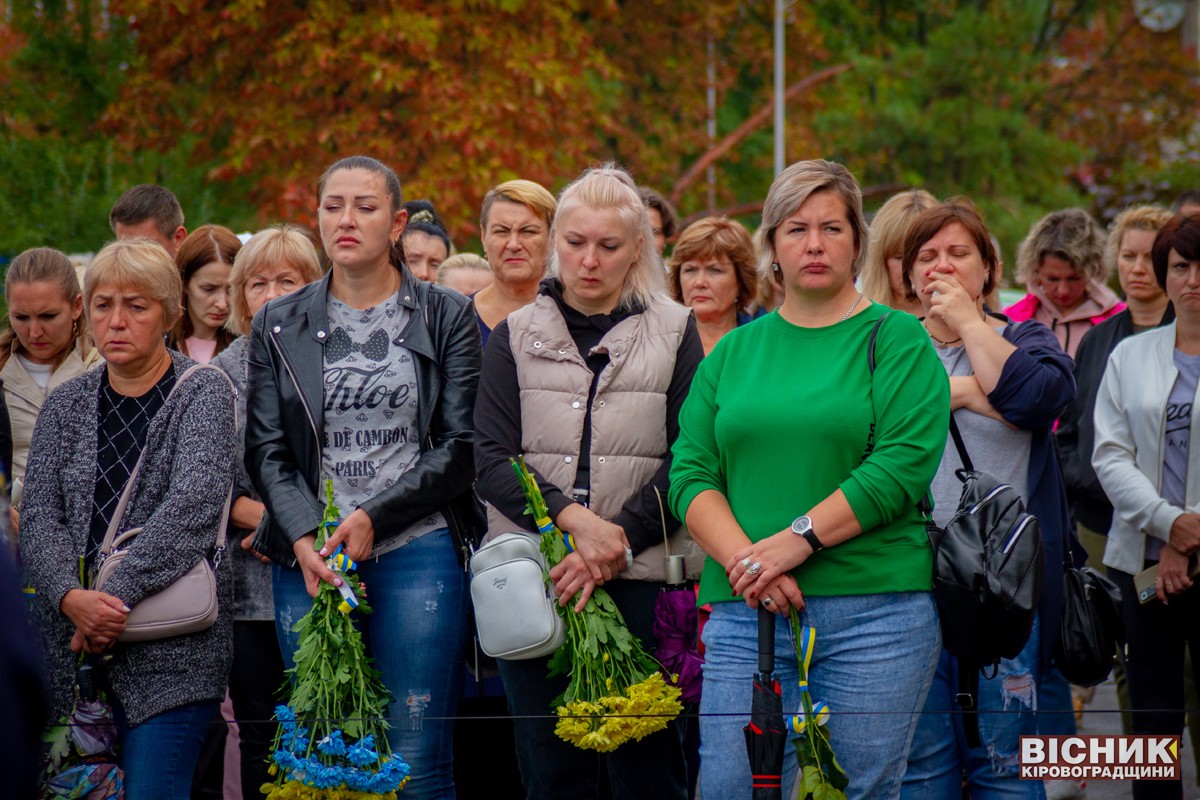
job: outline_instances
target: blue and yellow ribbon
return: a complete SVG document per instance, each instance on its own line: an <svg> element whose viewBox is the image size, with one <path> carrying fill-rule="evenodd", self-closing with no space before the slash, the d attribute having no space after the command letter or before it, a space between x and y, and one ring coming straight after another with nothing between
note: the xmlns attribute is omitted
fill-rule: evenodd
<svg viewBox="0 0 1200 800"><path fill-rule="evenodd" d="M808 676L815 646L816 632L811 626L803 626L800 630L800 638L798 644L800 673L798 683L802 695L809 695L809 689ZM827 724L830 712L828 706L823 702L810 699L812 710L812 718L818 727ZM807 728L808 718L805 710L804 697L802 696L800 709L797 714L791 717L791 727L797 735L803 734Z"/></svg>

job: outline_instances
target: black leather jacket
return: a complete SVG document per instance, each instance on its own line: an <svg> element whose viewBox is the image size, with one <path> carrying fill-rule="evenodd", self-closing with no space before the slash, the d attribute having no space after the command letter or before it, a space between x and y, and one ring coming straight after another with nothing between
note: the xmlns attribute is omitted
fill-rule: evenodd
<svg viewBox="0 0 1200 800"><path fill-rule="evenodd" d="M269 302L253 319L250 343L245 465L268 511L252 542L256 550L287 566L295 565L293 542L317 529L325 509L321 484L321 449L324 442L323 395L323 345L328 332L326 309L329 275L323 279L287 296ZM473 310L465 296L418 280L404 269L399 301L414 311L410 322L395 342L403 345L414 355L418 388L418 422L422 455L390 488L379 492L360 507L371 517L378 544L423 518L439 510L447 520L462 559L464 541L477 541L485 527L482 508L474 496L473 416L481 359L480 335Z"/></svg>

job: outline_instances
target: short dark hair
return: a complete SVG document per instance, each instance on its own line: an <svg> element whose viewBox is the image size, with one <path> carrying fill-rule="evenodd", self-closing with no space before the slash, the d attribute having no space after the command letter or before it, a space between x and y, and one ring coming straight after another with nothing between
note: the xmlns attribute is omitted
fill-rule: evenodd
<svg viewBox="0 0 1200 800"><path fill-rule="evenodd" d="M1151 259L1156 279L1160 287L1165 290L1169 255L1172 250L1176 251L1180 256L1190 261L1200 261L1200 214L1174 215L1158 232L1151 249Z"/></svg>
<svg viewBox="0 0 1200 800"><path fill-rule="evenodd" d="M120 196L110 211L109 218L110 228L115 232L117 223L128 226L139 224L147 220L153 220L156 227L164 237L171 238L184 222L184 213L175 195L165 187L153 184L140 184L129 189Z"/></svg>
<svg viewBox="0 0 1200 800"><path fill-rule="evenodd" d="M663 236L669 240L675 235L677 223L677 216L673 207L663 196L653 189L643 186L639 186L639 194L644 205L649 209L654 209L660 214L663 223L662 228Z"/></svg>
<svg viewBox="0 0 1200 800"><path fill-rule="evenodd" d="M1190 189L1182 192L1174 201L1169 208L1172 213L1178 214L1184 205L1195 205L1200 206L1200 189Z"/></svg>
<svg viewBox="0 0 1200 800"><path fill-rule="evenodd" d="M972 239L980 255L987 273L983 287L983 295L989 294L994 289L994 278L998 257L990 232L975 207L966 198L953 198L921 212L913 221L904 239L902 251L902 275L909 288L909 298L917 297L912 289L912 271L921 247L945 227L956 223L962 225Z"/></svg>

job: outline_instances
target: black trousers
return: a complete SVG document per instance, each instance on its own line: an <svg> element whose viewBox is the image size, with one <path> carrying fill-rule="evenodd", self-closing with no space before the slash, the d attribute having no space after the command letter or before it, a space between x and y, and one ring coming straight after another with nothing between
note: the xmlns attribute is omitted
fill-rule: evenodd
<svg viewBox="0 0 1200 800"><path fill-rule="evenodd" d="M612 797L617 800L654 797L658 800L687 800L687 779L682 739L677 719L665 728L638 741L625 743L612 752L602 755L576 748L555 735L556 718L550 702L567 688L566 676L548 677L547 658L518 661L498 660L514 723L518 761L528 800L587 800L598 797L601 769L606 769ZM614 580L605 585L629 628L651 655L654 651L653 610L661 585L644 581Z"/></svg>
<svg viewBox="0 0 1200 800"><path fill-rule="evenodd" d="M1200 665L1200 581L1182 594L1171 597L1167 605L1157 601L1139 605L1131 574L1110 568L1108 574L1121 590L1124 621L1128 642L1125 666L1132 713L1132 729L1134 734L1182 735L1185 721L1184 668L1184 647L1191 653L1193 667ZM1182 781L1133 781L1133 797L1137 800L1164 798L1178 800L1182 795Z"/></svg>

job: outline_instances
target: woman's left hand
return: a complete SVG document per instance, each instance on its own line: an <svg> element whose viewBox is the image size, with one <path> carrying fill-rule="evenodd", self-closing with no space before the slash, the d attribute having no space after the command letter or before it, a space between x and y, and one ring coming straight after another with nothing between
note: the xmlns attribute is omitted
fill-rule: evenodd
<svg viewBox="0 0 1200 800"><path fill-rule="evenodd" d="M789 531L782 531L737 551L725 566L726 572L735 595L741 595L748 601L757 601L767 587L778 577L790 572L804 562L812 551L807 542Z"/></svg>
<svg viewBox="0 0 1200 800"><path fill-rule="evenodd" d="M597 585L589 566L579 552L575 551L570 553L548 573L554 583L559 605L566 606L578 593L578 599L574 607L576 613L582 612Z"/></svg>
<svg viewBox="0 0 1200 800"><path fill-rule="evenodd" d="M758 600L747 599L746 603L751 608L756 608L760 606L774 613L786 615L793 607L799 612L804 610L804 601L802 593L792 575L786 573L779 576L765 587L760 594Z"/></svg>
<svg viewBox="0 0 1200 800"><path fill-rule="evenodd" d="M335 530L320 551L321 557L327 557L336 551L338 544L344 544L345 553L357 562L368 558L373 548L375 534L373 524L368 514L360 508L353 511Z"/></svg>

